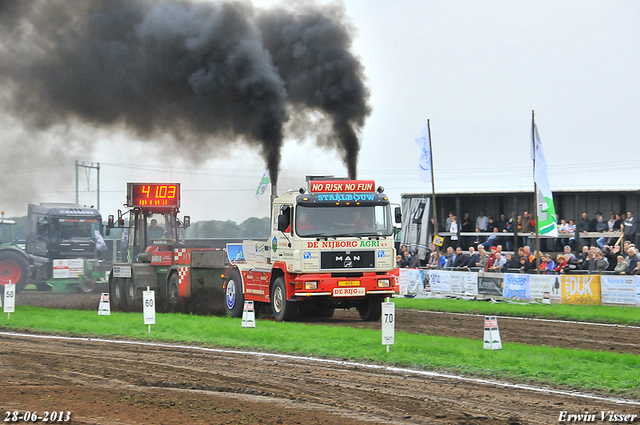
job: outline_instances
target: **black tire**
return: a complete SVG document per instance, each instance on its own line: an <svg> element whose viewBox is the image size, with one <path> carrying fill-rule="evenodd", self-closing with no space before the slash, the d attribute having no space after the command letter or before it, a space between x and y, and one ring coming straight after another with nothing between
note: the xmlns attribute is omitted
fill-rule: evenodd
<svg viewBox="0 0 640 425"><path fill-rule="evenodd" d="M124 310L125 306L126 306L124 294L125 291L124 286L124 279L116 277L110 277L109 282L109 288L110 300L111 308L115 310Z"/></svg>
<svg viewBox="0 0 640 425"><path fill-rule="evenodd" d="M381 306L383 298L371 296L365 299L357 308L361 318L365 321L376 321L380 320L382 314L382 310Z"/></svg>
<svg viewBox="0 0 640 425"><path fill-rule="evenodd" d="M4 285L10 282L16 285L16 293L21 291L28 285L29 264L26 258L22 255L16 252L6 251L0 251L0 284Z"/></svg>
<svg viewBox="0 0 640 425"><path fill-rule="evenodd" d="M287 300L286 293L286 289L283 277L279 277L274 282L271 293L271 305L274 317L277 322L294 320L297 315L297 306L295 302Z"/></svg>
<svg viewBox="0 0 640 425"><path fill-rule="evenodd" d="M242 291L242 283L240 275L237 269L233 269L230 273L225 288L225 309L228 316L235 317L242 317L244 305L244 294Z"/></svg>
<svg viewBox="0 0 640 425"><path fill-rule="evenodd" d="M126 278L124 281L124 290L125 288L124 294L125 302L127 310L131 310L135 311L137 308L137 303L138 301L136 296L137 294L137 290L135 280L131 278Z"/></svg>
<svg viewBox="0 0 640 425"><path fill-rule="evenodd" d="M178 307L180 298L179 297L179 281L177 273L173 273L170 277L167 290L167 308L171 311L176 311Z"/></svg>
<svg viewBox="0 0 640 425"><path fill-rule="evenodd" d="M83 293L91 293L93 292L95 287L96 287L96 282L91 279L85 279L81 282L80 287L80 292Z"/></svg>
<svg viewBox="0 0 640 425"><path fill-rule="evenodd" d="M319 317L326 318L330 318L334 316L335 311L335 307L326 306L319 308Z"/></svg>

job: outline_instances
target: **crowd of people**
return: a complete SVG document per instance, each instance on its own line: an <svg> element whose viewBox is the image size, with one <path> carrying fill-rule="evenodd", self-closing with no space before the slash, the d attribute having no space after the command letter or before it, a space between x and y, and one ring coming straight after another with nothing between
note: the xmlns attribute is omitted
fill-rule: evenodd
<svg viewBox="0 0 640 425"><path fill-rule="evenodd" d="M414 251L408 252L406 245L402 245L396 259L396 267L425 268L434 268L448 270L478 270L500 272L538 273L537 268L542 273L570 273L582 270L591 273L640 274L640 256L634 243L637 226L635 218L630 210L625 214L617 214L612 211L609 220L605 221L603 216L599 211L592 220L586 213L582 213L577 225L573 220L558 219L559 238L550 239L540 239L541 245L540 260L536 260L537 254L533 252L534 238L527 235L535 231L535 218L526 211L515 219L507 220L502 213L497 221L480 210L480 215L472 223L469 213L465 213L459 229L457 217L450 213L445 225L451 235L447 240L446 247L442 253L432 244L425 260L421 261ZM519 235L519 247L515 253L503 252L503 245L509 251L513 250L514 237L502 234L512 232L517 224ZM621 236L607 237L588 237L587 232L619 232ZM473 232L491 232L491 236L483 238L479 235L468 237L459 236L459 232ZM576 243L575 233L579 233L582 247L579 252L574 251ZM557 252L553 255L542 253L543 250ZM468 252L463 252L462 246L468 247Z"/></svg>

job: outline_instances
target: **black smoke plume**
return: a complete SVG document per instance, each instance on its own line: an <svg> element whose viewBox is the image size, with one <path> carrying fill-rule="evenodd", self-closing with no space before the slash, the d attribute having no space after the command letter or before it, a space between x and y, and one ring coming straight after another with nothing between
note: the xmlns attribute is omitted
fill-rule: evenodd
<svg viewBox="0 0 640 425"><path fill-rule="evenodd" d="M158 139L167 135L182 146L179 151L196 162L203 159L203 152L212 152L221 140L241 140L260 147L273 180L277 181L285 122L303 112L319 113L332 123L331 134L318 134L313 125L307 125L303 133L319 140L321 145L338 147L351 176L355 179L359 142L357 136L370 112L362 65L350 51L353 33L339 5L319 6L308 3L296 8L261 10L246 2L217 2L134 0L38 0L28 1L0 0L0 89L4 113L19 120L29 129L43 130L79 122L103 128L123 126L145 139Z"/></svg>

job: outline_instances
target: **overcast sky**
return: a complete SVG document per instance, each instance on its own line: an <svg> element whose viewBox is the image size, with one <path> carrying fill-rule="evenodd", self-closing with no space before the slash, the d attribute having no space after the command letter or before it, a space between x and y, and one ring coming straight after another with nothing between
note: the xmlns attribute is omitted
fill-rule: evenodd
<svg viewBox="0 0 640 425"><path fill-rule="evenodd" d="M533 190L532 166L529 154L531 142L531 114L533 109L548 163L551 190L624 188L639 190L638 174L640 162L640 1L417 1L347 0L342 3L356 33L352 51L364 64L372 111L361 134L358 178L373 179L384 187L393 202L400 202L401 193L430 192L431 188L418 180L419 149L414 140L429 118L431 125L436 192ZM269 196L256 199L254 194L266 164L258 151L235 142L194 166L173 152L136 139L124 130L92 128L72 122L65 128L56 127L36 136L45 151L48 139L86 138L96 142L96 149L76 150L69 156L80 161L100 163L100 208L104 216L114 213L125 201L126 181L181 182L183 191L181 213L191 215L192 220L218 219L240 222L251 216L269 216ZM2 169L12 180L3 179L2 191L8 215L26 215L26 202L75 201L75 172L73 160L42 157L41 152L25 152L21 160L4 161ZM339 152L321 150L310 141L286 140L282 153L278 191L303 187L305 175L314 174L343 176L347 173ZM96 174L80 170L80 203L96 204ZM9 135L20 131L20 123L10 117L0 117L4 126L3 149L18 149ZM24 172L35 173L42 182L38 190L24 187L18 203L15 191ZM272 1L254 1L256 7L271 7Z"/></svg>

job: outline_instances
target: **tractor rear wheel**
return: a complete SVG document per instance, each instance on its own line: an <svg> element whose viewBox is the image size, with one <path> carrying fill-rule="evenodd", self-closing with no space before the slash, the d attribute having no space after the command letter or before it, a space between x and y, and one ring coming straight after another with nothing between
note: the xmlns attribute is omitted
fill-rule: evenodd
<svg viewBox="0 0 640 425"><path fill-rule="evenodd" d="M29 267L27 259L19 253L7 251L0 252L0 285L11 283L16 285L16 291L18 292L24 289L28 283Z"/></svg>

